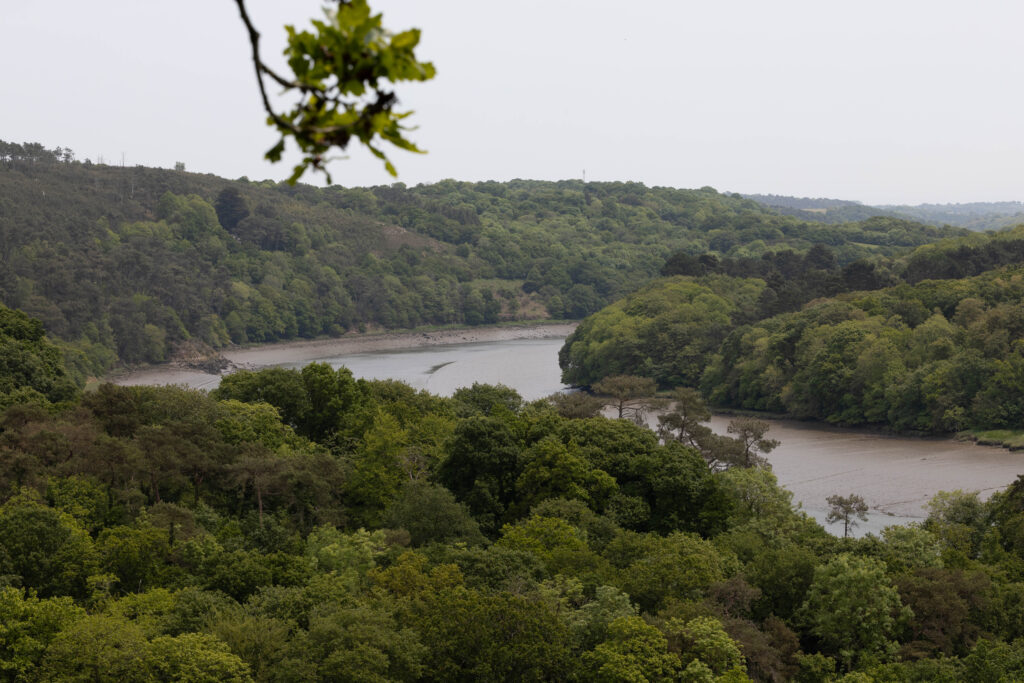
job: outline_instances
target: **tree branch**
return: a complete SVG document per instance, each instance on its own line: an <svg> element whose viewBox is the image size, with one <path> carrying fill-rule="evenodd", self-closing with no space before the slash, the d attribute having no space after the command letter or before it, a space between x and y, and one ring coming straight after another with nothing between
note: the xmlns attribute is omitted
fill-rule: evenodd
<svg viewBox="0 0 1024 683"><path fill-rule="evenodd" d="M262 62L259 51L259 43L260 35L253 24L249 16L243 0L235 0L240 12L242 20L248 32L252 51L252 60L264 109L276 125L290 130L294 133L299 132L299 128L279 116L273 109L269 101L263 78L264 73L286 88L298 86L279 76Z"/></svg>

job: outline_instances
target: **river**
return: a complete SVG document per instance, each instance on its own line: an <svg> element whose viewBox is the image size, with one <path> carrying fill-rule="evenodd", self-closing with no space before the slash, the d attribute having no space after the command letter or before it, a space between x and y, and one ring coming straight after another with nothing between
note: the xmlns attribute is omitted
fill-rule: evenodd
<svg viewBox="0 0 1024 683"><path fill-rule="evenodd" d="M769 419L771 437L782 443L767 457L780 483L793 492L795 502L824 525L828 509L826 497L854 493L862 495L870 506L869 519L856 529L857 534L880 531L884 526L923 520L926 502L940 490L980 491L983 497L1010 484L1024 469L1024 454L942 438L925 439L889 436L866 431L834 428L821 424ZM300 367L314 359L349 368L357 377L402 380L417 388L445 396L474 382L506 384L518 390L526 400L534 400L564 389L559 379L557 355L565 334L553 337L542 331L532 338L506 339L338 354L318 355L315 350L296 354L293 347L286 347L277 355L270 346L259 350L259 366ZM173 370L153 370L119 378L121 384L183 383L209 390L219 384L219 377ZM715 431L725 434L729 418L716 416L710 424Z"/></svg>
<svg viewBox="0 0 1024 683"><path fill-rule="evenodd" d="M474 383L503 384L513 387L527 400L535 400L563 390L566 386L561 383L557 355L564 342L564 337L523 339L430 346L413 349L358 353L319 359L335 367L346 366L357 377L372 379L399 379L417 388L448 397L457 389ZM284 363L284 367L302 367L305 362Z"/></svg>
<svg viewBox="0 0 1024 683"><path fill-rule="evenodd" d="M1024 473L1024 454L947 438L917 438L890 436L863 430L835 428L819 424L785 420L767 420L771 426L768 436L782 442L767 457L780 483L794 493L794 500L802 505L803 509L824 525L828 513L827 496L855 493L862 496L870 507L867 522L861 522L855 533L878 532L887 525L922 521L926 515L924 506L936 492L947 490L979 491L984 498L1012 483L1019 473ZM718 433L725 433L729 418L715 415L710 426ZM830 530L841 532L841 524Z"/></svg>

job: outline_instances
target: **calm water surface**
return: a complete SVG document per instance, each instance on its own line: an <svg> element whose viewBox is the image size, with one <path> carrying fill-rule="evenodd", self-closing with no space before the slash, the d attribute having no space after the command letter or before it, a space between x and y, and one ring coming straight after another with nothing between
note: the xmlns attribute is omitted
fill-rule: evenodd
<svg viewBox="0 0 1024 683"><path fill-rule="evenodd" d="M789 421L771 421L769 436L782 442L768 457L774 472L804 510L824 524L828 495L857 493L865 498L872 510L855 533L876 532L885 526L920 521L925 517L924 505L937 491L960 489L980 492L985 497L1011 483L1024 469L1024 454L945 439L924 439L888 436L857 430L843 430L818 424ZM530 401L563 390L556 355L565 338L546 338L458 344L327 357L318 360L350 368L356 377L400 380L436 394L451 395L455 389L477 382L509 385ZM214 389L220 378L195 372L196 378L182 377L161 382L141 376L121 383L151 383L182 382L208 389ZM716 416L711 423L716 432L725 433L729 418ZM282 364L286 367L301 367L304 363Z"/></svg>
<svg viewBox="0 0 1024 683"><path fill-rule="evenodd" d="M449 396L457 389L474 383L503 384L514 388L527 400L535 400L565 389L561 382L557 356L565 338L545 338L444 345L380 352L368 352L318 359L335 367L346 366L356 377L370 379L395 379L438 395ZM283 367L301 368L305 363L283 364Z"/></svg>
<svg viewBox="0 0 1024 683"><path fill-rule="evenodd" d="M824 525L828 510L826 497L856 493L862 496L871 508L867 522L861 522L855 533L877 532L888 525L922 521L926 515L924 506L935 493L944 490L979 491L984 498L1009 485L1024 469L1024 454L942 438L913 438L889 436L858 430L845 430L812 423L767 420L772 425L768 435L782 443L767 457L780 483L794 493L794 500L802 504L803 509ZM711 421L716 432L725 433L729 418L716 416ZM831 529L841 533L841 523Z"/></svg>

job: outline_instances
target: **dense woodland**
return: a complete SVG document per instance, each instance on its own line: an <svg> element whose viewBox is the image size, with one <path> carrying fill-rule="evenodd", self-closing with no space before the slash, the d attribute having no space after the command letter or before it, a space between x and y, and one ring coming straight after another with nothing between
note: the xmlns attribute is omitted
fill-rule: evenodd
<svg viewBox="0 0 1024 683"><path fill-rule="evenodd" d="M451 181L411 188L401 185L350 189L229 180L181 171L114 166L76 160L72 150L0 142L0 302L42 320L48 335L63 342L70 361L80 372L98 375L117 363L159 362L174 356L184 343L209 347L341 334L351 330L487 324L516 319L583 318L656 277L669 255L714 253L724 258L758 257L781 249L803 253L815 245L828 245L842 265L872 255L889 255L965 231L885 218L840 225L825 225L781 216L737 195L723 195L710 188L678 190L627 183L538 182L466 183Z"/></svg>
<svg viewBox="0 0 1024 683"><path fill-rule="evenodd" d="M797 508L757 457L711 466L703 451L686 444L706 413L691 393L681 392L674 429L659 436L630 420L564 416L547 400L526 404L508 388L476 385L443 399L394 382L367 382L324 365L231 374L213 395L179 388L105 386L80 395L36 320L0 308L0 341L7 350L0 391L0 678L12 681L541 681L997 681L1024 677L1024 482L982 503L975 494L956 492L936 497L925 522L858 539L833 537Z"/></svg>
<svg viewBox="0 0 1024 683"><path fill-rule="evenodd" d="M1002 232L958 237L923 246L903 257L862 260L841 266L827 248L817 246L802 255L784 251L753 259L719 259L713 255L673 254L662 271L668 278L654 282L586 319L568 340L560 355L565 381L586 386L611 373L650 376L665 386L699 386L713 405L775 412L847 425L878 425L901 431L937 433L965 430L1019 430L1024 428L1024 356L1019 341L1024 333L1024 276L1018 264L1024 263L1024 227Z"/></svg>
<svg viewBox="0 0 1024 683"><path fill-rule="evenodd" d="M321 189L77 161L72 151L0 142L0 297L13 308L0 307L0 681L47 681L956 681L981 682L1024 679L1024 478L984 503L970 491L939 494L925 522L858 538L834 537L795 506L762 457L776 445L759 420L739 417L724 437L707 430L708 402L835 421L925 431L1016 425L1024 405L1022 231L979 236L885 216L837 225L800 221L710 189L683 191L629 184L515 182ZM231 374L213 394L173 387L84 387L86 377L120 362L161 361L185 344L211 346L342 333L352 329L589 315L561 353L567 378L604 396L573 394L527 404L507 387L474 385L443 399L395 382L364 381L323 364ZM654 431L637 423L657 385L674 391ZM858 521L853 499L834 507L845 527ZM617 408L620 420L594 416L601 404Z"/></svg>

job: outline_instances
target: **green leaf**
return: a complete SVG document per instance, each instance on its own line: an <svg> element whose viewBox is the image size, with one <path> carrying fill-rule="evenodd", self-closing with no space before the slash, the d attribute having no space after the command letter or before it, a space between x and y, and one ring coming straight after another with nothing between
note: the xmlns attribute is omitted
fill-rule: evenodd
<svg viewBox="0 0 1024 683"><path fill-rule="evenodd" d="M420 39L420 31L417 29L410 29L394 36L391 40L391 47L395 49L410 49L416 46Z"/></svg>

